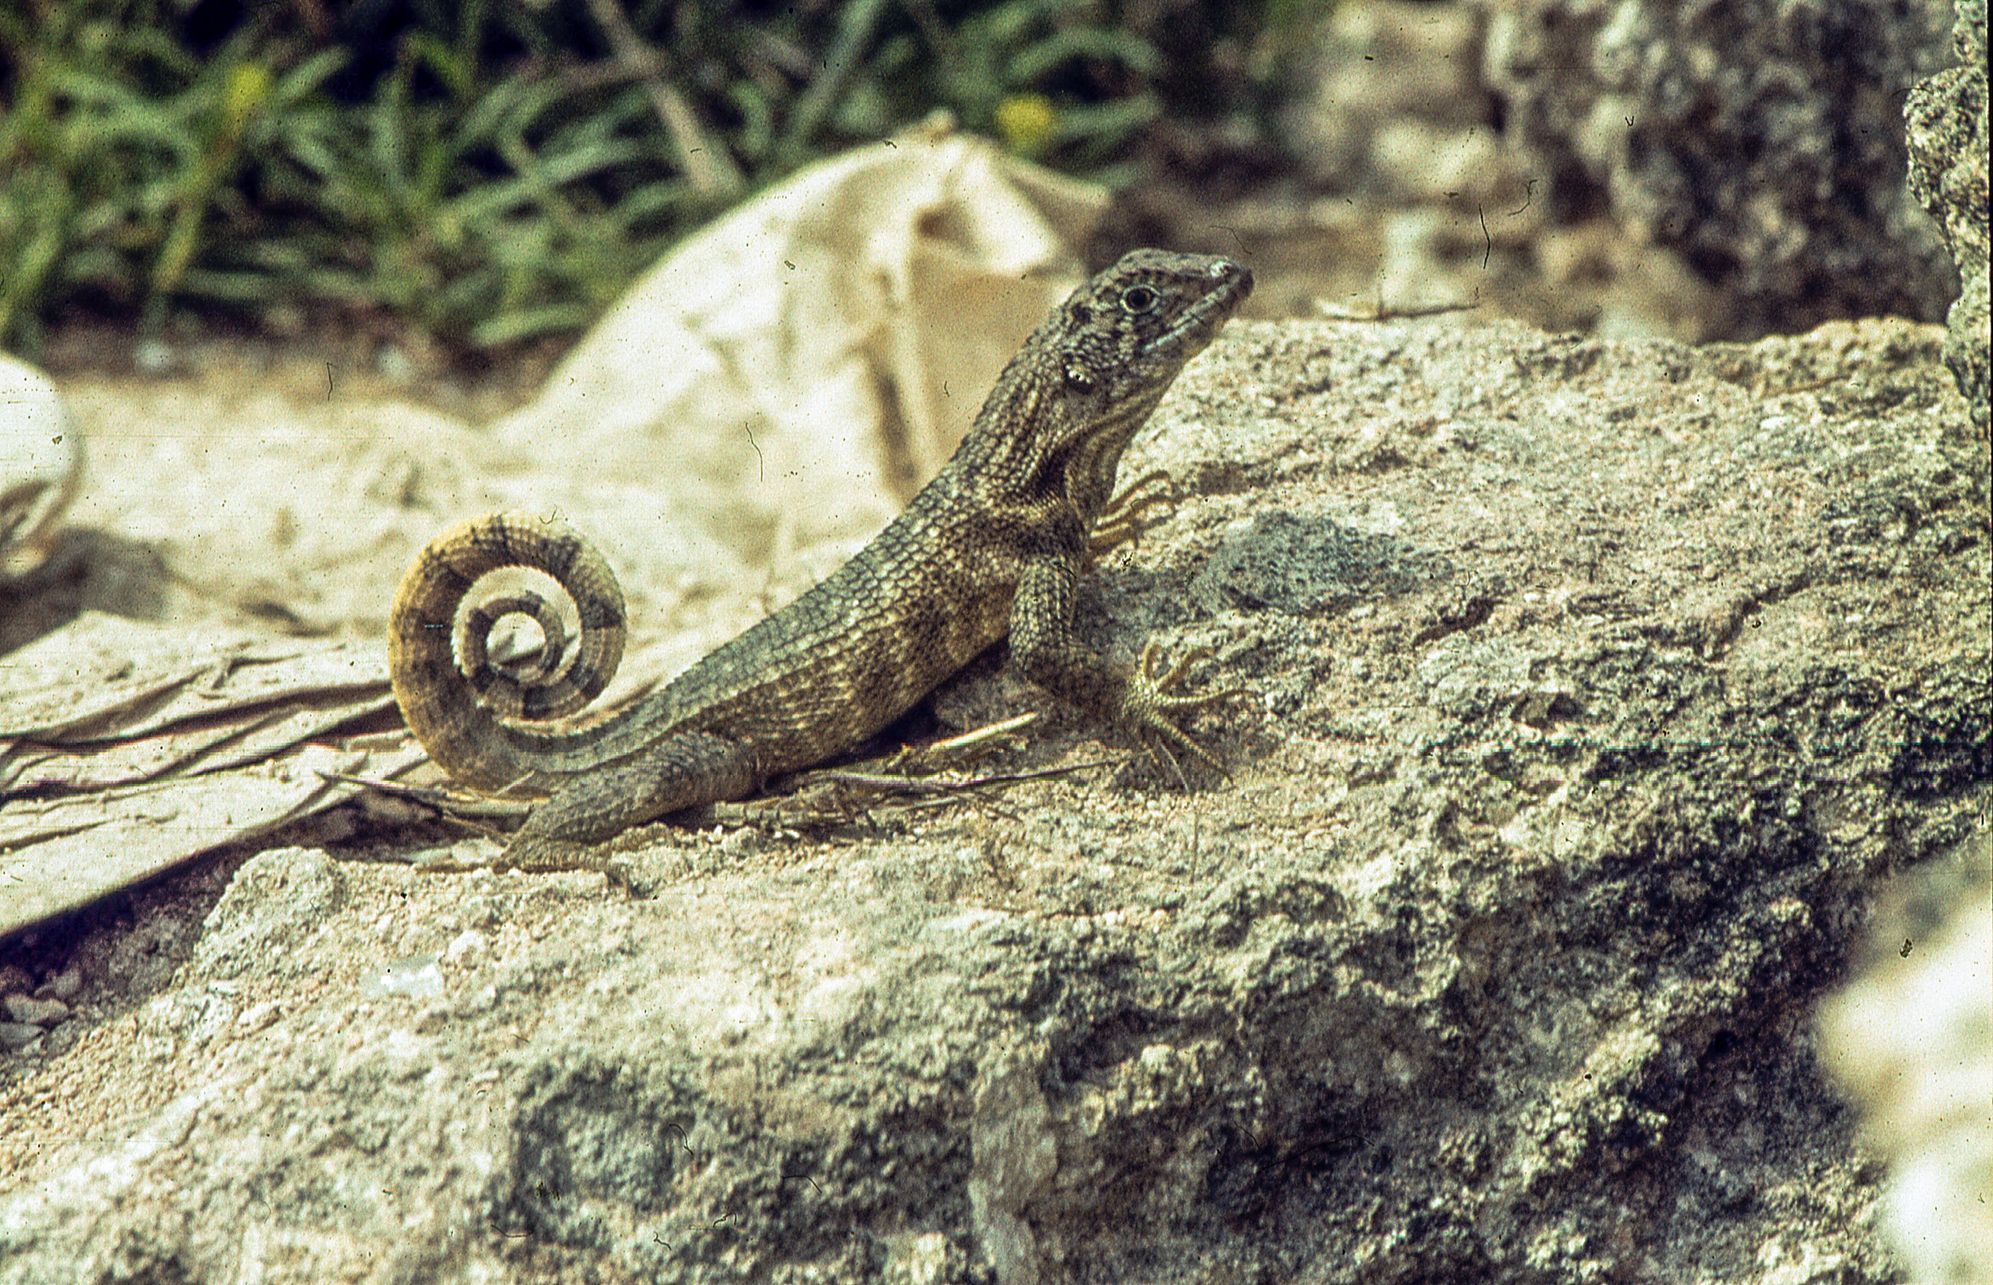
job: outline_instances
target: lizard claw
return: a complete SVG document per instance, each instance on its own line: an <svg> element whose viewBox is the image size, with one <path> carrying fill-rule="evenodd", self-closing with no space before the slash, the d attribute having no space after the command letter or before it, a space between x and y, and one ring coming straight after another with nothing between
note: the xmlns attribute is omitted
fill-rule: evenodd
<svg viewBox="0 0 1993 1285"><path fill-rule="evenodd" d="M1195 647L1166 667L1156 643L1146 643L1129 682L1122 709L1124 720L1134 728L1152 754L1168 764L1182 786L1188 788L1180 760L1186 754L1224 775L1230 776L1223 764L1188 735L1179 724L1181 718L1245 693L1245 689L1237 687L1192 694L1184 692L1189 668L1215 654L1210 647Z"/></svg>
<svg viewBox="0 0 1993 1285"><path fill-rule="evenodd" d="M1096 559L1125 543L1131 542L1162 519L1150 517L1150 510L1177 500L1176 490L1168 474L1156 469L1136 479L1111 499L1097 518L1088 543L1088 553Z"/></svg>

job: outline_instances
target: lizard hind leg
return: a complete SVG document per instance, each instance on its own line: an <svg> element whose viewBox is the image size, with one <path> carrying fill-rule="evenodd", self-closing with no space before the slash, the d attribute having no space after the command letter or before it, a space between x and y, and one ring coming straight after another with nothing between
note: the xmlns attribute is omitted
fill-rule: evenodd
<svg viewBox="0 0 1993 1285"><path fill-rule="evenodd" d="M712 732L680 731L604 768L563 781L529 816L495 864L499 868L537 871L591 869L617 877L605 856L590 851L590 846L633 826L692 807L744 797L759 787L761 780L752 749L743 742Z"/></svg>

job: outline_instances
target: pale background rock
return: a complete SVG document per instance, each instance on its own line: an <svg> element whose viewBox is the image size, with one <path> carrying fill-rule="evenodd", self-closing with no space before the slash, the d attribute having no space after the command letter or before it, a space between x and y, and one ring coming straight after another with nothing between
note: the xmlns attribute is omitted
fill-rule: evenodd
<svg viewBox="0 0 1993 1285"><path fill-rule="evenodd" d="M492 434L518 457L586 483L621 478L636 497L668 488L701 535L744 568L799 548L839 550L832 567L882 528L950 455L1018 342L1086 275L1076 253L1105 204L1105 192L1009 156L989 140L936 129L864 147L813 165L694 234L635 282L552 373L539 396L492 426ZM670 544L670 520L644 533L644 544Z"/></svg>
<svg viewBox="0 0 1993 1285"><path fill-rule="evenodd" d="M80 485L83 461L82 442L53 383L40 369L0 352L0 585L35 570L46 556L48 537Z"/></svg>
<svg viewBox="0 0 1993 1285"><path fill-rule="evenodd" d="M1993 1274L1993 1214L1987 1207L1993 1184L1993 830L1981 829L1959 852L1884 889L1865 949L1871 957L1856 981L1822 1007L1822 1052L1836 1076L1861 1105L1863 1135L1888 1159L1884 1225L1912 1281L1972 1283Z"/></svg>
<svg viewBox="0 0 1993 1285"><path fill-rule="evenodd" d="M1611 337L1669 337L1691 342L1803 331L1827 319L1886 313L1937 321L1959 286L1931 220L1905 192L1904 100L1914 82L1949 63L1945 0L1755 0L1742 4L1683 5L1647 0L1369 0L1336 6L1280 120L1284 153L1312 199L1299 212L1287 191L1220 209L1179 208L1175 222L1213 249L1248 251L1268 278L1258 304L1284 316L1310 312L1308 290L1341 314L1443 305ZM1171 209L1167 187L1151 203Z"/></svg>

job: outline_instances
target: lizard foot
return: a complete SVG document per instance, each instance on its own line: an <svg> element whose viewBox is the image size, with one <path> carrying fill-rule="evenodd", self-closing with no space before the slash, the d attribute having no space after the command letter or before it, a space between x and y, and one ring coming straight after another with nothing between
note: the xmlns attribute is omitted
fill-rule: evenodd
<svg viewBox="0 0 1993 1285"><path fill-rule="evenodd" d="M1180 727L1181 718L1246 693L1245 688L1231 687L1212 692L1183 693L1188 668L1214 655L1211 647L1194 648L1166 668L1155 642L1146 643L1130 679L1122 705L1122 716L1155 755L1169 764L1181 785L1187 786L1179 756L1187 755L1228 776L1223 763L1196 742Z"/></svg>
<svg viewBox="0 0 1993 1285"><path fill-rule="evenodd" d="M628 897L635 897L635 889L626 866L599 852L599 845L533 833L523 826L495 861L494 870L516 870L534 874L577 871L600 873L608 886Z"/></svg>
<svg viewBox="0 0 1993 1285"><path fill-rule="evenodd" d="M1096 559L1125 543L1131 542L1163 519L1151 516L1151 510L1174 502L1178 496L1169 475L1159 469L1143 475L1132 482L1109 501L1096 521L1088 542L1088 553Z"/></svg>

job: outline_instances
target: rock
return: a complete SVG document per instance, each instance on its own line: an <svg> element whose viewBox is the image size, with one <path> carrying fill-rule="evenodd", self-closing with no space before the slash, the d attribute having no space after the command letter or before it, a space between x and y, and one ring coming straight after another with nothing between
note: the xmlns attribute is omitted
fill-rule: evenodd
<svg viewBox="0 0 1993 1285"><path fill-rule="evenodd" d="M1902 94L1943 62L1946 15L1935 0L1757 0L1688 6L1651 0L1534 0L1497 4L1482 2L1490 17L1484 77L1505 102L1508 137L1534 153L1548 199L1569 214L1604 204L1633 238L1672 250L1730 299L1740 335L1800 331L1829 318L1893 313L1936 320L1957 288L1936 236L1903 190Z"/></svg>
<svg viewBox="0 0 1993 1285"><path fill-rule="evenodd" d="M1981 440L1993 435L1989 427L1988 206L1989 202L1986 13L1984 0L1958 0L1953 42L1959 63L1916 85L1905 106L1909 163L1909 189L1937 224L1959 274L1961 289L1948 314L1949 337L1944 357L1966 397Z"/></svg>
<svg viewBox="0 0 1993 1285"><path fill-rule="evenodd" d="M1935 327L1881 320L1708 349L1545 336L1510 325L1234 323L1137 440L1125 476L1168 467L1182 495L1166 522L1104 560L1082 616L1089 641L1126 663L1153 634L1169 657L1212 646L1193 679L1252 691L1198 725L1233 773L1185 791L1144 763L1085 770L1123 742L983 661L936 702L1049 712L985 769L1075 768L945 808L853 803L831 821L749 808L760 842L724 844L704 817L632 833L615 848L646 896L625 900L592 875L437 875L292 851L249 860L221 899L182 910L203 938L108 914L64 933L92 981L69 1042L0 1078L0 1283L132 1279L1217 1280L1897 1280L1902 1269L1879 1230L1879 1168L1815 1057L1810 1011L1847 970L1851 935L1885 876L1956 846L1984 819L1993 772L1986 457L1955 433L1963 408ZM385 960L426 959L422 994L370 985ZM148 973L102 938L163 941Z"/></svg>
<svg viewBox="0 0 1993 1285"><path fill-rule="evenodd" d="M77 1000L83 989L81 970L72 966L63 969L47 980L43 985L40 992L50 997L72 1004Z"/></svg>
<svg viewBox="0 0 1993 1285"><path fill-rule="evenodd" d="M1298 93L1283 115L1283 129L1296 166L1315 184L1334 188L1365 187L1388 193L1399 183L1413 183L1421 195L1442 189L1426 164L1404 170L1389 145L1379 152L1384 137L1411 129L1441 149L1472 146L1474 137L1487 138L1498 107L1480 77L1477 63L1483 20L1471 7L1380 0L1375 3L1336 6L1306 67L1296 78ZM1476 185L1509 172L1498 164L1450 176L1456 181Z"/></svg>
<svg viewBox="0 0 1993 1285"><path fill-rule="evenodd" d="M0 352L0 586L37 568L47 554L49 535L75 495L81 477L82 459L81 441L53 384L38 370Z"/></svg>
<svg viewBox="0 0 1993 1285"><path fill-rule="evenodd" d="M0 998L0 1008L13 1022L48 1028L67 1020L71 1013L70 1007L59 999L49 998L35 998L20 994L10 994Z"/></svg>
<svg viewBox="0 0 1993 1285"><path fill-rule="evenodd" d="M44 1039L46 1032L41 1026L0 1020L0 1052L22 1052L36 1046ZM0 1237L0 1247L5 1245L4 1237Z"/></svg>

